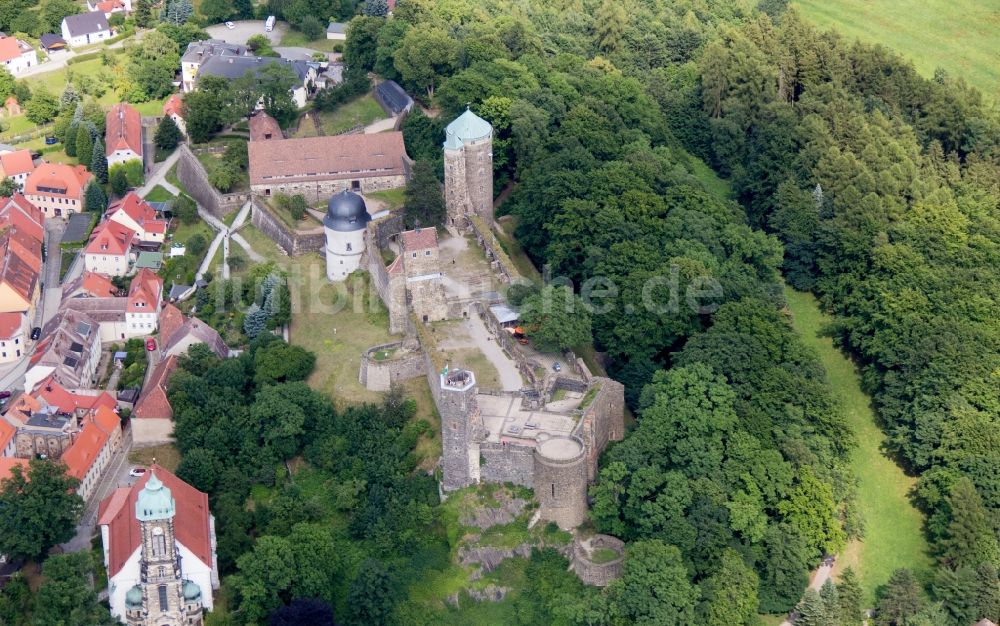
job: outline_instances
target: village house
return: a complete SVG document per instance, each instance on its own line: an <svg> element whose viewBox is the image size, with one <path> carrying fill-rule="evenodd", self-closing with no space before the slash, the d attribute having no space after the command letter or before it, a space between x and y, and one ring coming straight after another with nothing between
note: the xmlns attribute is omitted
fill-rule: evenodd
<svg viewBox="0 0 1000 626"><path fill-rule="evenodd" d="M147 445L155 445L171 441L173 429L172 409L167 394L167 382L177 366L177 357L169 354L156 365L148 380L144 385L131 415L131 424L134 444L138 446Z"/></svg>
<svg viewBox="0 0 1000 626"><path fill-rule="evenodd" d="M68 388L91 388L95 381L101 350L98 322L82 311L67 309L60 311L59 315L47 324L43 339L39 343L29 362L30 366L25 373L24 389L30 393L44 380L51 377L54 381Z"/></svg>
<svg viewBox="0 0 1000 626"><path fill-rule="evenodd" d="M0 38L0 65L8 70L12 75L17 76L29 67L37 65L37 55L33 47L29 44L14 37L4 36Z"/></svg>
<svg viewBox="0 0 1000 626"><path fill-rule="evenodd" d="M103 12L97 11L66 16L62 21L61 26L62 39L72 48L76 48L100 42L111 38L112 34L106 17Z"/></svg>
<svg viewBox="0 0 1000 626"><path fill-rule="evenodd" d="M99 1L93 0L87 0L87 8L89 12L99 12L109 19L115 13L131 13L132 9L132 4L131 0L103 0Z"/></svg>
<svg viewBox="0 0 1000 626"><path fill-rule="evenodd" d="M207 496L155 463L148 473L130 486L117 488L99 504L97 524L101 534L104 562L108 577L108 599L113 615L129 626L145 626L149 624L180 624L198 626L203 625L203 611L213 609L213 591L219 587L215 526Z"/></svg>
<svg viewBox="0 0 1000 626"><path fill-rule="evenodd" d="M207 324L195 317L185 317L179 309L172 304L167 304L163 309L160 315L160 324L161 354L166 355L180 356L186 353L190 347L196 344L206 344L219 358L228 358L229 349L217 331Z"/></svg>
<svg viewBox="0 0 1000 626"><path fill-rule="evenodd" d="M111 204L106 214L107 219L118 223L134 231L138 241L142 242L163 243L168 226L168 221L160 218L153 207L134 192L129 192L121 199Z"/></svg>
<svg viewBox="0 0 1000 626"><path fill-rule="evenodd" d="M88 501L115 452L122 448L122 437L119 415L105 406L101 406L83 418L82 427L71 446L63 454L61 460L67 465L67 474L81 481L76 492L84 501Z"/></svg>
<svg viewBox="0 0 1000 626"><path fill-rule="evenodd" d="M0 181L4 178L10 178L22 189L25 182L28 176L35 168L34 162L30 150L26 149L7 152L0 154Z"/></svg>
<svg viewBox="0 0 1000 626"><path fill-rule="evenodd" d="M162 279L149 269L141 269L132 279L127 296L121 297L114 295L94 296L91 290L104 291L95 274L90 274L90 288L85 288L82 282L75 281L67 286L60 309L66 311L80 311L97 323L101 342L106 343L125 340L139 336L147 336L156 332L159 324L163 285Z"/></svg>
<svg viewBox="0 0 1000 626"><path fill-rule="evenodd" d="M28 320L26 314L19 312L0 313L0 364L16 362L27 354L26 347L28 336Z"/></svg>
<svg viewBox="0 0 1000 626"><path fill-rule="evenodd" d="M141 124L141 116L135 108L125 103L119 103L112 106L106 115L105 150L109 167L132 160L143 160L143 132Z"/></svg>
<svg viewBox="0 0 1000 626"><path fill-rule="evenodd" d="M84 250L84 266L86 270L111 276L123 276L127 274L136 257L132 247L136 240L136 232L115 220L106 220L97 226L92 233L91 238Z"/></svg>
<svg viewBox="0 0 1000 626"><path fill-rule="evenodd" d="M239 56L230 55L222 56L209 56L201 63L196 73L198 77L209 76L216 76L230 81L238 79L250 74L257 75L265 68L274 65L279 65L290 69L297 80L289 91L294 103L300 108L305 106L308 98L310 85L316 83L318 63L274 57ZM263 106L259 102L258 109Z"/></svg>
<svg viewBox="0 0 1000 626"><path fill-rule="evenodd" d="M163 113L164 117L170 117L180 130L182 134L186 135L186 124L183 115L183 100L179 94L173 93L165 102L163 108Z"/></svg>
<svg viewBox="0 0 1000 626"><path fill-rule="evenodd" d="M73 279L63 284L63 299L82 297L112 297L118 295L118 291L109 277L105 275L84 270Z"/></svg>
<svg viewBox="0 0 1000 626"><path fill-rule="evenodd" d="M221 40L210 40L190 42L181 59L181 74L182 90L186 93L194 90L201 65L209 58L214 56L227 57L236 57L249 55L250 51L245 45L237 44L231 44Z"/></svg>
<svg viewBox="0 0 1000 626"><path fill-rule="evenodd" d="M157 329L162 300L163 288L163 280L152 271L144 268L140 270L132 279L128 296L126 297L127 305L125 314L126 332L129 337L153 334Z"/></svg>
<svg viewBox="0 0 1000 626"><path fill-rule="evenodd" d="M82 165L72 166L63 164L42 162L30 173L25 181L23 192L29 201L41 210L46 218L59 217L63 218L83 210L84 190L93 175Z"/></svg>
<svg viewBox="0 0 1000 626"><path fill-rule="evenodd" d="M402 133L394 131L375 134L360 134L284 139L279 136L269 139L251 140L248 145L250 183L253 194L268 196L281 193L290 195L301 194L311 201L328 198L338 192L346 190L365 193L405 186L409 174L410 162L405 152ZM267 126L266 114L258 113L251 118L262 127Z"/></svg>
<svg viewBox="0 0 1000 626"><path fill-rule="evenodd" d="M0 315L5 316L5 321L0 327L0 362L13 362L25 355L26 331L40 293L40 279L42 264L42 249L44 237L44 215L20 193L15 193L12 197L0 198Z"/></svg>

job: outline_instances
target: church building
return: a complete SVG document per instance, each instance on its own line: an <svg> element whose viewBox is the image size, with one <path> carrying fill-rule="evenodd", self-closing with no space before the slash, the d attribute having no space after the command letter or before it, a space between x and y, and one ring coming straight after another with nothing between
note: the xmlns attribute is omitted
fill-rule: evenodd
<svg viewBox="0 0 1000 626"><path fill-rule="evenodd" d="M207 494L199 491L155 463L146 474L129 487L120 487L101 502L98 512L104 555L109 581L109 601L112 614L128 626L202 626L204 612L213 608L213 591L219 587L214 516L209 511Z"/></svg>

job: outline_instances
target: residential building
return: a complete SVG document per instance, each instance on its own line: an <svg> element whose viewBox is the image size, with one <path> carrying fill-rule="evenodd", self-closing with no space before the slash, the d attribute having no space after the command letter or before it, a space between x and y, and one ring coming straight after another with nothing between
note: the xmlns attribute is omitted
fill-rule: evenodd
<svg viewBox="0 0 1000 626"><path fill-rule="evenodd" d="M31 319L40 290L40 275L42 264L42 249L44 233L43 214L22 195L16 192L11 198L0 198L0 313L24 313Z"/></svg>
<svg viewBox="0 0 1000 626"><path fill-rule="evenodd" d="M207 59L216 56L227 57L234 56L238 57L249 55L250 51L245 45L237 44L231 44L221 40L204 40L202 41L190 42L181 59L181 73L182 89L185 93L195 90L197 77L201 66Z"/></svg>
<svg viewBox="0 0 1000 626"><path fill-rule="evenodd" d="M299 60L291 60L275 57L236 56L227 55L225 56L211 56L202 62L197 71L198 77L207 76L217 76L231 81L241 78L249 74L257 75L263 68L275 65L281 65L290 69L297 79L290 91L291 96L297 107L301 108L305 106L311 85L315 83L317 76L318 63ZM257 108L263 108L260 103Z"/></svg>
<svg viewBox="0 0 1000 626"><path fill-rule="evenodd" d="M165 102L163 108L163 113L164 117L170 117L185 136L186 134L186 124L183 115L183 101L180 94L174 93Z"/></svg>
<svg viewBox="0 0 1000 626"><path fill-rule="evenodd" d="M339 22L330 22L326 31L326 38L329 40L345 41L347 36L347 24Z"/></svg>
<svg viewBox="0 0 1000 626"><path fill-rule="evenodd" d="M22 474L26 474L28 470L28 460L8 457L0 457L0 481L12 477L12 469L16 466L21 468Z"/></svg>
<svg viewBox="0 0 1000 626"><path fill-rule="evenodd" d="M169 221L160 218L153 207L134 192L129 192L121 199L111 204L106 214L107 219L119 223L135 232L137 240L141 242L147 242L164 243Z"/></svg>
<svg viewBox="0 0 1000 626"><path fill-rule="evenodd" d="M49 52L64 50L66 47L66 41L58 35L51 33L41 34L39 41L42 48Z"/></svg>
<svg viewBox="0 0 1000 626"><path fill-rule="evenodd" d="M109 167L113 165L136 159L142 161L143 157L143 130L141 124L141 116L135 108L125 103L119 103L112 106L106 115L106 126L105 149Z"/></svg>
<svg viewBox="0 0 1000 626"><path fill-rule="evenodd" d="M9 178L16 182L20 188L22 188L28 176L35 168L34 162L29 149L23 149L0 154L0 179Z"/></svg>
<svg viewBox="0 0 1000 626"><path fill-rule="evenodd" d="M90 12L66 16L61 23L62 38L68 43L69 47L74 48L97 43L111 38L112 34L105 14L101 12Z"/></svg>
<svg viewBox="0 0 1000 626"><path fill-rule="evenodd" d="M136 232L117 221L108 219L104 221L95 228L84 251L84 266L86 270L112 276L122 276L126 275L135 259L133 245L136 241Z"/></svg>
<svg viewBox="0 0 1000 626"><path fill-rule="evenodd" d="M83 211L85 187L93 175L82 165L72 166L63 164L42 162L28 176L24 184L24 194L30 202L43 211L46 218L59 217L64 218L73 213L77 213Z"/></svg>
<svg viewBox="0 0 1000 626"><path fill-rule="evenodd" d="M0 38L0 65L9 71L12 75L17 76L29 67L37 65L37 55L33 47L29 44L14 37L4 36Z"/></svg>
<svg viewBox="0 0 1000 626"><path fill-rule="evenodd" d="M106 18L110 18L114 13L131 13L132 9L132 5L131 0L87 0L87 7L89 12L101 12Z"/></svg>
<svg viewBox="0 0 1000 626"><path fill-rule="evenodd" d="M131 416L131 421L134 445L153 445L170 442L173 430L172 409L167 394L167 385L171 375L177 367L177 357L169 354L156 365L149 379L143 387Z"/></svg>
<svg viewBox="0 0 1000 626"><path fill-rule="evenodd" d="M76 492L84 501L88 501L115 452L122 448L122 437L119 415L111 409L102 406L83 417L82 427L71 445L63 454L61 460L67 465L67 474L81 481Z"/></svg>
<svg viewBox="0 0 1000 626"><path fill-rule="evenodd" d="M207 324L195 317L185 317L177 307L172 304L167 304L162 310L159 321L161 354L177 356L185 354L191 346L199 343L206 344L219 358L227 358L229 354L229 349L217 331Z"/></svg>
<svg viewBox="0 0 1000 626"><path fill-rule="evenodd" d="M220 586L216 550L215 520L210 511L207 496L155 463L148 473L129 487L120 487L101 502L98 511L98 524L101 534L105 567L108 575L108 596L112 614L129 626L157 626L164 624L199 626L203 625L203 611L213 609L213 591Z"/></svg>
<svg viewBox="0 0 1000 626"><path fill-rule="evenodd" d="M409 174L410 162L405 152L402 133L396 131L374 134L361 134L253 141L248 143L250 184L252 192L258 195L269 196L279 193L304 195L310 202L325 199L343 190L365 193L405 186Z"/></svg>
<svg viewBox="0 0 1000 626"><path fill-rule="evenodd" d="M96 298L115 297L119 291L108 276L84 270L72 280L63 285L63 299L83 297Z"/></svg>
<svg viewBox="0 0 1000 626"><path fill-rule="evenodd" d="M16 448L15 439L17 430L14 425L4 419L0 418L0 461L8 461L15 458ZM4 470L0 467L0 478L5 477Z"/></svg>
<svg viewBox="0 0 1000 626"><path fill-rule="evenodd" d="M29 392L33 391L40 382L48 378L68 388L91 388L94 383L101 352L101 346L98 322L82 311L67 309L62 311L45 327L52 330L45 333L30 361L30 366L25 375L24 389Z"/></svg>
<svg viewBox="0 0 1000 626"><path fill-rule="evenodd" d="M127 333L130 336L150 335L156 332L161 308L163 289L163 280L150 269L140 269L132 279L128 296L125 317Z"/></svg>
<svg viewBox="0 0 1000 626"><path fill-rule="evenodd" d="M285 139L280 127L276 120L263 111L258 111L251 115L248 121L249 132L251 141L260 141L276 139Z"/></svg>
<svg viewBox="0 0 1000 626"><path fill-rule="evenodd" d="M28 318L23 312L6 312L0 314L0 364L11 363L18 361L27 353L26 346L29 336L27 331L28 327Z"/></svg>

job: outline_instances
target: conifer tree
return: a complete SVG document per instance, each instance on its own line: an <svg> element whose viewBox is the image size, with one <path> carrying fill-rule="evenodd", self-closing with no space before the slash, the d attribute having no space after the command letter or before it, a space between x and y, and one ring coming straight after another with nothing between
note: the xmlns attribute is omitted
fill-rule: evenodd
<svg viewBox="0 0 1000 626"><path fill-rule="evenodd" d="M91 133L85 124L78 125L76 140L76 156L79 162L89 165L93 150L93 141Z"/></svg>
<svg viewBox="0 0 1000 626"><path fill-rule="evenodd" d="M837 585L838 599L837 623L844 626L859 626L863 621L862 591L853 568L848 567L843 572Z"/></svg>
<svg viewBox="0 0 1000 626"><path fill-rule="evenodd" d="M997 568L990 564L984 563L978 567L976 572L975 593L976 619L988 619L994 622L1000 621L1000 584L998 584L998 575Z"/></svg>
<svg viewBox="0 0 1000 626"><path fill-rule="evenodd" d="M797 607L798 616L795 621L796 626L827 626L827 621L826 612L823 600L815 590L811 589L807 589L802 599Z"/></svg>
<svg viewBox="0 0 1000 626"><path fill-rule="evenodd" d="M98 137L93 145L91 161L90 162L90 171L98 181L102 184L108 183L108 164L105 152L105 147L102 140Z"/></svg>
<svg viewBox="0 0 1000 626"><path fill-rule="evenodd" d="M89 212L102 213L107 209L107 198L101 186L92 179L86 189L84 199L84 209Z"/></svg>
<svg viewBox="0 0 1000 626"><path fill-rule="evenodd" d="M948 501L951 512L951 519L944 536L939 543L942 562L954 569L965 566L975 569L982 563L989 563L995 567L1000 565L1000 546L991 526L981 499L972 482L966 477L961 477L953 486Z"/></svg>
<svg viewBox="0 0 1000 626"><path fill-rule="evenodd" d="M177 145L181 138L181 134L179 129L174 121L170 116L165 116L158 126L154 137L154 141L157 147L166 150L173 150Z"/></svg>
<svg viewBox="0 0 1000 626"><path fill-rule="evenodd" d="M68 157L77 157L76 142L80 125L80 123L74 117L67 128L65 134L61 139L64 144L64 149Z"/></svg>

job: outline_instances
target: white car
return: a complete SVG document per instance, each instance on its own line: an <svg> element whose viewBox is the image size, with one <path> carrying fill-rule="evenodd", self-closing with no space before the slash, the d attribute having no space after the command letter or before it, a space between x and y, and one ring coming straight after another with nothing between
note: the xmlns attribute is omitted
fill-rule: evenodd
<svg viewBox="0 0 1000 626"><path fill-rule="evenodd" d="M231 21L227 21L226 20L225 25L228 29L233 29L235 28L235 24Z"/></svg>
<svg viewBox="0 0 1000 626"><path fill-rule="evenodd" d="M141 477L145 475L148 469L140 467L130 469L129 475L133 477Z"/></svg>

